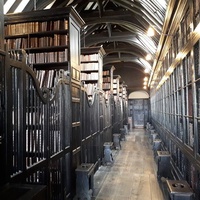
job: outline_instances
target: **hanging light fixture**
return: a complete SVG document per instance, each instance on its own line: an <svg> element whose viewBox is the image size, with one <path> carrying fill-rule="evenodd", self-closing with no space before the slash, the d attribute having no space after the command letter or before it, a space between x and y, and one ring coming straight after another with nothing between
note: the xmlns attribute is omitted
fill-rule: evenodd
<svg viewBox="0 0 200 200"><path fill-rule="evenodd" d="M155 33L154 29L150 26L147 31L147 36L151 37L155 35Z"/></svg>
<svg viewBox="0 0 200 200"><path fill-rule="evenodd" d="M147 61L151 60L152 58L151 54L147 54L145 58Z"/></svg>

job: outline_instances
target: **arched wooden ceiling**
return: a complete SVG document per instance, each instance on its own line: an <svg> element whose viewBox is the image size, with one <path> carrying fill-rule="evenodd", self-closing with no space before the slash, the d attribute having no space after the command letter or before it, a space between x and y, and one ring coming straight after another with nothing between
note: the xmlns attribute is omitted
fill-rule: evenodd
<svg viewBox="0 0 200 200"><path fill-rule="evenodd" d="M23 8L21 12L51 8L73 6L77 11L86 23L84 27L82 27L81 41L82 47L93 46L103 46L106 52L106 56L104 58L104 65L113 65L117 67L123 66L124 71L120 69L120 75L126 79L126 76L130 78L130 71L133 77L137 74L138 78L142 80L146 75L143 69L148 69L150 75L151 72L152 60L148 63L144 61L145 55L150 54L154 57L158 44L160 35L165 17L168 0L5 0L3 5L10 4L9 8L3 9L8 13L16 12L15 11L20 3L23 4ZM137 84L137 89L142 89L143 85L141 83L141 88L138 88L138 80L136 84L133 80L131 83L127 84L130 92L135 90ZM149 26L153 27L157 33L153 38L146 35L147 30ZM139 69L140 73L137 73Z"/></svg>

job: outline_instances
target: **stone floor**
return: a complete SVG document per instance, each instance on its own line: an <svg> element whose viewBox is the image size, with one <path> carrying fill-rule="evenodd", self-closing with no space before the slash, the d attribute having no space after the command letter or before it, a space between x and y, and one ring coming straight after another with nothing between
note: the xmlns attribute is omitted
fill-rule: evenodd
<svg viewBox="0 0 200 200"><path fill-rule="evenodd" d="M133 129L126 137L126 141L122 141L122 150L113 150L114 164L108 164L105 166L101 166L94 176L94 190L92 199L101 200L164 200L163 196L157 181L156 171L157 171L155 162L153 157L153 153L144 129Z"/></svg>

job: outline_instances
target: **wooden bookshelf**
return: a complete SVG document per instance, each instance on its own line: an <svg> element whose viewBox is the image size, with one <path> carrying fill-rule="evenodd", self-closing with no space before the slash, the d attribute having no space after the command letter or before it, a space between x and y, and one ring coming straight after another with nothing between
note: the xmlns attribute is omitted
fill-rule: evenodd
<svg viewBox="0 0 200 200"><path fill-rule="evenodd" d="M54 11L50 10L27 12L15 14L9 14L5 16L5 38L6 48L12 56L14 51L18 51L24 49L26 53L26 63L36 72L38 80L40 81L40 87L44 87L53 88L61 77L60 76L60 70L63 70L62 74L66 79L70 75L72 80L80 81L80 57L79 59L80 51L80 28L84 23L76 11L70 7L65 8L55 9ZM52 79L57 81L51 81Z"/></svg>
<svg viewBox="0 0 200 200"><path fill-rule="evenodd" d="M123 88L125 84L124 81L120 80L119 87L119 97L121 97L122 99L123 95Z"/></svg>
<svg viewBox="0 0 200 200"><path fill-rule="evenodd" d="M119 97L120 82L121 76L119 75L114 75L113 78L113 91L114 99L118 99Z"/></svg>
<svg viewBox="0 0 200 200"><path fill-rule="evenodd" d="M9 14L5 16L5 42L7 50L10 54L12 65L7 62L7 67L6 80L13 84L8 84L7 90L10 100L7 101L8 117L7 121L8 125L8 153L9 160L8 167L10 177L8 181L15 175L24 176L18 180L30 183L42 182L50 188L52 198L64 199L68 195L72 195L74 186L74 178L76 165L80 164L81 128L81 120L80 116L81 102L80 98L81 94L80 77L80 29L84 22L73 7L66 7L57 9L34 11L15 14ZM42 177L35 175L39 173L46 176L45 181ZM54 190L65 191L61 194ZM37 80L42 90L38 88ZM18 119L17 112L21 114ZM31 171L33 175L27 174ZM19 140L15 138L24 138ZM19 128L22 131L18 132ZM26 57L26 64L24 61Z"/></svg>
<svg viewBox="0 0 200 200"><path fill-rule="evenodd" d="M107 66L103 68L103 85L102 87L105 92L108 91L110 91L110 93L113 93L113 73L115 69L115 67L113 66Z"/></svg>
<svg viewBox="0 0 200 200"><path fill-rule="evenodd" d="M127 86L124 82L122 90L122 97L125 101L126 100L128 99L127 92Z"/></svg>
<svg viewBox="0 0 200 200"><path fill-rule="evenodd" d="M101 47L88 47L86 48L81 48L81 80L85 89L86 89L88 95L91 96L92 96L95 90L102 90L102 86L103 80L102 76L103 64L103 57L105 54L105 52L103 48Z"/></svg>
<svg viewBox="0 0 200 200"><path fill-rule="evenodd" d="M198 32L199 22L200 5L198 0L189 1L184 5L180 1L177 7L183 12L177 12L170 18L170 25L167 30L174 30L170 33L171 37L162 43L165 47L160 54L162 61L162 67L165 71L159 70L158 73L158 78L161 80L157 87L151 88L151 114L153 125L163 141L167 149L171 154L173 167L176 171L177 176L186 179L194 191L197 199L200 197L198 190L198 186L194 185L194 179L199 177L200 163L200 94L200 36Z"/></svg>

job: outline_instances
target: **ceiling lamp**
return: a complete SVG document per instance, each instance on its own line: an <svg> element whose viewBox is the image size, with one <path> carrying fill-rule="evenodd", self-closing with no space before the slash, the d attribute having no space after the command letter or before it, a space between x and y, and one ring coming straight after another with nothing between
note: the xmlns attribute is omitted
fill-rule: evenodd
<svg viewBox="0 0 200 200"><path fill-rule="evenodd" d="M155 35L155 33L154 29L150 26L147 31L147 36L151 37Z"/></svg>
<svg viewBox="0 0 200 200"><path fill-rule="evenodd" d="M152 58L151 54L147 54L145 58L147 61L151 60Z"/></svg>

